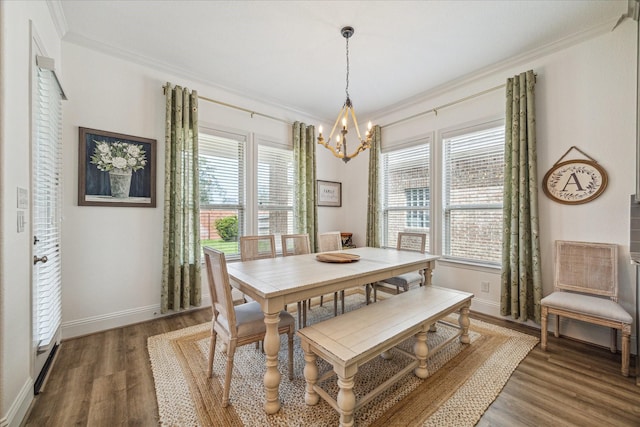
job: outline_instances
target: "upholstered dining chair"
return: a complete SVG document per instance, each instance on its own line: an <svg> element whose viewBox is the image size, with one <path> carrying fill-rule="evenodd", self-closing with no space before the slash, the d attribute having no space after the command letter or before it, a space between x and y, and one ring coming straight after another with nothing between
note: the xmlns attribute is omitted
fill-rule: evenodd
<svg viewBox="0 0 640 427"><path fill-rule="evenodd" d="M318 233L317 239L318 245L318 252L325 252L342 250L342 244L341 233L338 231L334 232ZM334 292L334 316L337 316L338 312L338 292ZM342 313L344 313L344 297L345 291L340 291ZM321 307L323 303L323 297L321 296L320 303Z"/></svg>
<svg viewBox="0 0 640 427"><path fill-rule="evenodd" d="M554 292L541 299L541 347L545 352L547 348L547 321L549 313L555 315L555 337L559 337L560 316L611 328L611 339L610 348L612 353L617 353L617 330L621 330L621 371L624 376L629 376L630 343L631 324L633 320L630 314L617 303L618 291L618 246L614 244L565 241L555 241L555 257Z"/></svg>
<svg viewBox="0 0 640 427"><path fill-rule="evenodd" d="M311 253L310 246L310 242L308 234L281 234L282 250L283 256L289 256L307 254ZM311 304L311 300L297 303L298 315L298 322L299 328L306 326L307 310L307 305L310 310Z"/></svg>
<svg viewBox="0 0 640 427"><path fill-rule="evenodd" d="M231 291L224 253L205 245L204 250L206 268L212 302L213 315L208 363L208 377L212 377L217 336L221 338L226 346L227 361L223 392L223 407L228 406L229 402L230 385L233 369L234 356L237 347L263 340L266 333L266 328L264 322L264 315L260 306L256 301L234 306L231 297ZM279 334L288 334L288 356L289 380L293 379L293 337L295 326L295 319L287 311L281 311L278 329Z"/></svg>
<svg viewBox="0 0 640 427"><path fill-rule="evenodd" d="M426 233L399 232L398 234L396 246L397 250L411 251L423 253L425 252L426 242ZM425 278L424 271L420 270L399 275L382 281L383 283L387 283L396 286L396 293L400 293L400 289L402 286L403 291L407 291L411 286L416 285L422 286L425 282ZM374 285L374 301L377 300L377 289Z"/></svg>

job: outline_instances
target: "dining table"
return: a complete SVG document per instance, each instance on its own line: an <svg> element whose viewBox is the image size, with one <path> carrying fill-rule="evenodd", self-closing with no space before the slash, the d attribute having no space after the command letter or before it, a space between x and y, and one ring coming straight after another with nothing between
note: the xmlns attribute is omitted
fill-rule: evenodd
<svg viewBox="0 0 640 427"><path fill-rule="evenodd" d="M278 367L278 355L280 348L280 341L278 332L279 314L286 305L351 288L367 285L409 272L421 270L425 273L425 286L430 285L435 263L439 256L423 253L386 248L361 247L339 251L340 254L349 254L349 257L323 257L334 262L320 261L317 253L229 263L227 268L232 284L249 297L259 303L264 313L266 332L263 346L266 357L264 379L265 396L264 409L267 414L274 414L280 410L279 388L281 377Z"/></svg>

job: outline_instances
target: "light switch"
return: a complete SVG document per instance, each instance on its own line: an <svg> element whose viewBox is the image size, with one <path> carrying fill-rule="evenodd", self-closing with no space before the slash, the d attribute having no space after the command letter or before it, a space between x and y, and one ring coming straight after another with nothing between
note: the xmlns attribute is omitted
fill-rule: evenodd
<svg viewBox="0 0 640 427"><path fill-rule="evenodd" d="M17 232L19 233L24 232L25 222L25 212L21 210L17 210Z"/></svg>

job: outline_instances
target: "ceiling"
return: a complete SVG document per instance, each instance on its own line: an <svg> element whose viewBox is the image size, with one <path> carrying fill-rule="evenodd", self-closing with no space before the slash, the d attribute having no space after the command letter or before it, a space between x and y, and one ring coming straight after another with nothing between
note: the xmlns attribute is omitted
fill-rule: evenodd
<svg viewBox="0 0 640 427"><path fill-rule="evenodd" d="M627 0L441 1L94 1L60 0L64 40L132 59L204 84L223 88L250 98L285 107L332 122L345 100L346 59L345 40L339 32L344 25L354 26L355 33L349 42L350 58L349 92L358 116L363 120L382 113L385 109L429 92L448 83L504 62L511 58L608 24L612 26L627 9ZM212 96L201 89L199 95Z"/></svg>

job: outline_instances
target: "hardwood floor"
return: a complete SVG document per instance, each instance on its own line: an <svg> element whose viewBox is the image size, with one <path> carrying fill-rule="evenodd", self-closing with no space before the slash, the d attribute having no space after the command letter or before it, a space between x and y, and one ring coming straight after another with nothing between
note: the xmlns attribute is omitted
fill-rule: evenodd
<svg viewBox="0 0 640 427"><path fill-rule="evenodd" d="M158 424L158 413L153 381L146 345L147 337L208 321L212 316L209 308L68 340L63 342L43 390L36 398L24 425L49 427L77 425L100 426L153 426ZM538 344L527 356L512 375L500 395L489 408L477 425L484 426L640 426L640 387L635 385L635 377L624 378L620 373L620 356L605 349L567 339L557 339L550 335L548 352L543 352ZM537 330L486 316L472 314L472 318L476 318L538 336ZM635 375L635 361L632 357L632 375Z"/></svg>

